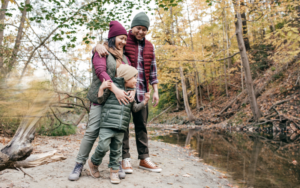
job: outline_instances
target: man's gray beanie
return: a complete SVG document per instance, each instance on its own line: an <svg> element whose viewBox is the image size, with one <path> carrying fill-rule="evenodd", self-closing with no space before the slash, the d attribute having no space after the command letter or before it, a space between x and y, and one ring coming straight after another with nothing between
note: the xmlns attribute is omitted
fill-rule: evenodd
<svg viewBox="0 0 300 188"><path fill-rule="evenodd" d="M150 25L150 22L149 17L143 12L139 12L141 13L136 14L132 21L131 25L131 29L132 28L136 26L145 26L147 29L147 31Z"/></svg>

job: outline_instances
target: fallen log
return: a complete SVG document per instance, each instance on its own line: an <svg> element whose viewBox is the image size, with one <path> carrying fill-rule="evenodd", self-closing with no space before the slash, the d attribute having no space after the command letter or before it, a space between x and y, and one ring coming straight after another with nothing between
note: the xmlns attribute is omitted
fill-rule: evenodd
<svg viewBox="0 0 300 188"><path fill-rule="evenodd" d="M172 105L168 107L158 115L150 120L148 123L150 123L157 118L169 110L174 104L172 104Z"/></svg>
<svg viewBox="0 0 300 188"><path fill-rule="evenodd" d="M14 166L18 168L30 168L38 166L43 165L50 163L59 161L67 159L62 154L58 154L57 151L58 150L55 150L45 153L30 155L26 160L22 161L17 161Z"/></svg>
<svg viewBox="0 0 300 188"><path fill-rule="evenodd" d="M223 107L223 111L222 109L218 114L218 116L219 116L229 108L230 108L233 103L237 100L244 94L246 93L246 90L243 91L230 102L229 103L224 109Z"/></svg>
<svg viewBox="0 0 300 188"><path fill-rule="evenodd" d="M62 157L64 156L56 155L56 151L44 154L34 155L30 156L33 150L31 143L33 141L36 127L37 123L40 119L47 111L52 100L54 95L49 92L40 92L39 97L35 100L33 104L28 111L26 116L22 120L19 127L11 141L3 148L0 151L0 171L7 169L14 169L21 170L25 174L26 174L22 169L22 167L31 167L39 165L46 164L49 162L65 159Z"/></svg>

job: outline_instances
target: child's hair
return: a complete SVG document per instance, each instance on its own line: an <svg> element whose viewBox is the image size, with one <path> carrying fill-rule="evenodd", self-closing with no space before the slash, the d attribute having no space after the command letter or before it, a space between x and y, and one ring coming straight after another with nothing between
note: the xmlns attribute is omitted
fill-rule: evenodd
<svg viewBox="0 0 300 188"><path fill-rule="evenodd" d="M133 77L138 74L138 73L137 69L129 65L123 64L121 64L117 69L117 77L123 77L125 81L127 81L131 79Z"/></svg>

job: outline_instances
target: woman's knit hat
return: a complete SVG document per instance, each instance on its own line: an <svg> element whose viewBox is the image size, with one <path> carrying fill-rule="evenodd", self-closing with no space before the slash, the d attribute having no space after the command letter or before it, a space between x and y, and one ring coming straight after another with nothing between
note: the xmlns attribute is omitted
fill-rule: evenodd
<svg viewBox="0 0 300 188"><path fill-rule="evenodd" d="M117 21L111 21L110 24L110 28L109 32L108 37L109 38L115 37L121 35L126 35L127 37L127 32L125 28Z"/></svg>
<svg viewBox="0 0 300 188"><path fill-rule="evenodd" d="M127 81L131 79L133 77L138 74L138 73L137 69L129 65L125 64L121 64L117 69L117 77L123 77L125 81Z"/></svg>

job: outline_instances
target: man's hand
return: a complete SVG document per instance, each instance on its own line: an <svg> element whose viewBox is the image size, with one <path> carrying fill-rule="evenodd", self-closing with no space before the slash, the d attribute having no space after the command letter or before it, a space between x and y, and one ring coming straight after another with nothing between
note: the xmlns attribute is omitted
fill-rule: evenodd
<svg viewBox="0 0 300 188"><path fill-rule="evenodd" d="M105 47L101 44L97 44L95 48L96 52L98 53L100 57L104 57L104 56L108 55L108 52Z"/></svg>
<svg viewBox="0 0 300 188"><path fill-rule="evenodd" d="M150 91L146 93L145 94L144 104L145 106L148 102L150 98L151 90L150 88Z"/></svg>
<svg viewBox="0 0 300 188"><path fill-rule="evenodd" d="M157 84L153 84L152 86L154 90L152 103L154 108L155 107L158 105L159 101L158 86Z"/></svg>
<svg viewBox="0 0 300 188"><path fill-rule="evenodd" d="M130 93L129 98L130 102L133 102L135 97L136 91L137 90L132 90L128 92Z"/></svg>

